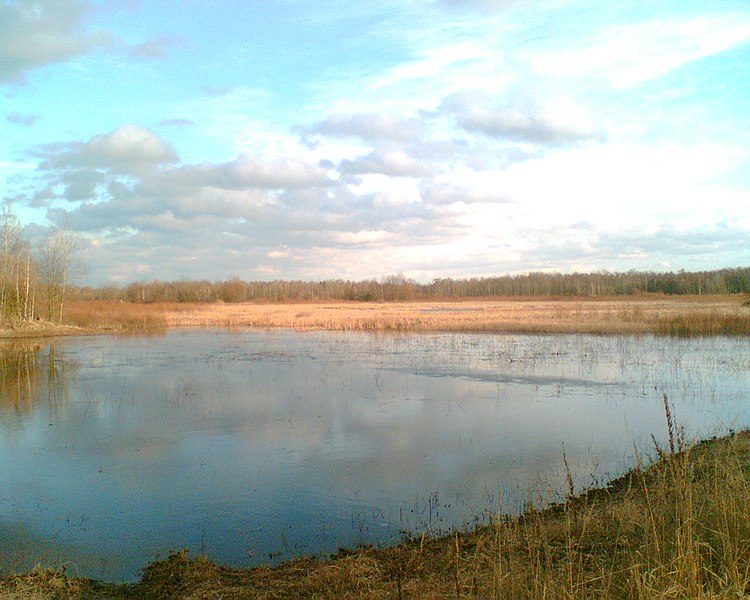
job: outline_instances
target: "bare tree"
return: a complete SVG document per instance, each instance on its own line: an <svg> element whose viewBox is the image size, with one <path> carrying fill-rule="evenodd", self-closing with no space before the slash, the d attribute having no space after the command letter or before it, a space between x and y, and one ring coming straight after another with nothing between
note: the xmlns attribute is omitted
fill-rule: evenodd
<svg viewBox="0 0 750 600"><path fill-rule="evenodd" d="M0 319L15 322L29 318L29 303L31 264L28 244L22 240L22 227L10 204L6 202L3 206L0 215Z"/></svg>
<svg viewBox="0 0 750 600"><path fill-rule="evenodd" d="M66 296L69 287L83 272L84 268L80 258L82 247L81 238L66 228L57 228L45 239L41 248L39 269L46 297L48 319L51 321L57 318L58 322L62 322Z"/></svg>

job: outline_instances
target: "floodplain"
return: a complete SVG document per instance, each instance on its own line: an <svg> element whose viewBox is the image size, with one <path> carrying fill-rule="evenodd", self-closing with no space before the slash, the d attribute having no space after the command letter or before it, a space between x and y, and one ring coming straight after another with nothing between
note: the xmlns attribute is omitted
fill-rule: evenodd
<svg viewBox="0 0 750 600"><path fill-rule="evenodd" d="M8 460L3 473L3 572L0 597L498 597L715 597L748 589L747 516L747 446L745 435L732 436L750 423L746 406L750 353L739 326L749 310L738 297L659 299L525 299L457 302L270 304L100 306L66 332L144 331L155 335L7 341L2 344L0 427ZM693 450L691 441L714 435L731 436ZM636 470L602 492L592 492L632 467ZM732 336L718 335L717 323L734 323ZM683 321L703 323L689 331L673 327ZM122 586L95 582L127 580Z"/></svg>
<svg viewBox="0 0 750 600"><path fill-rule="evenodd" d="M646 294L638 296L588 297L569 296L547 297L509 297L454 300L395 302L242 302L234 303L160 302L140 303L89 300L68 302L64 323L32 322L13 328L0 329L0 338L34 337L101 333L154 332L176 327L245 327L364 331L433 331L626 334L652 333L659 335L750 335L750 307L746 296L740 294L671 296L659 294Z"/></svg>

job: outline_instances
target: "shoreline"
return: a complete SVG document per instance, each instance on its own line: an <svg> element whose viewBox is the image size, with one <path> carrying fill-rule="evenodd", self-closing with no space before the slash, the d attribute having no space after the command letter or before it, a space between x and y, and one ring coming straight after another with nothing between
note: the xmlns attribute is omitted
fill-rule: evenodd
<svg viewBox="0 0 750 600"><path fill-rule="evenodd" d="M655 334L750 334L750 310L742 304L742 297L668 297L649 297L584 298L576 297L546 298L510 298L432 302L422 301L382 303L244 304L219 304L164 307L167 326L284 327L319 330L516 333Z"/></svg>
<svg viewBox="0 0 750 600"><path fill-rule="evenodd" d="M464 597L609 597L697 597L698 586L705 592L750 592L750 556L736 556L746 570L735 573L716 573L717 549L700 553L711 540L703 539L707 531L729 527L718 545L736 544L738 550L746 548L748 522L733 522L748 513L750 432L745 431L684 446L677 439L677 451L656 447L658 461L636 467L603 487L589 489L542 510L531 508L518 517L501 519L475 529L433 538L422 535L392 547L343 550L325 560L303 557L276 566L239 569L219 566L206 557L193 557L184 549L145 566L141 580L135 583L115 583L68 577L63 570L39 570L0 578L0 598L183 598L226 597L238 598L355 597L367 598ZM691 582L681 570L687 557L694 562L683 568L708 570L706 578L696 572ZM730 493L739 494L740 507L731 503ZM641 589L642 578L654 579Z"/></svg>
<svg viewBox="0 0 750 600"><path fill-rule="evenodd" d="M44 321L34 321L36 322L23 323L21 326L12 328L0 328L0 341L20 339L48 338L57 337L87 335L97 333L96 331L84 329L76 326L52 323ZM107 333L103 331L100 333Z"/></svg>
<svg viewBox="0 0 750 600"><path fill-rule="evenodd" d="M0 339L81 335L147 333L185 327L286 328L305 330L522 333L643 334L683 336L698 335L750 335L750 310L743 295L703 296L656 296L507 298L464 299L459 301L248 303L226 304L172 303L136 304L98 301L70 302L64 325L42 321L26 323L15 329L0 329Z"/></svg>

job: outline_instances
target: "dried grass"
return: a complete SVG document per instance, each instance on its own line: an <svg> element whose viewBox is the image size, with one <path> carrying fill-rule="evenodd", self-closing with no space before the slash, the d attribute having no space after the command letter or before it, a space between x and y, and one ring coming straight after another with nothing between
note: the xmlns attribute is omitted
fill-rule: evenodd
<svg viewBox="0 0 750 600"><path fill-rule="evenodd" d="M750 335L750 311L745 310L743 314L730 313L715 310L701 313L694 312L661 319L657 322L657 333L682 337L705 336L713 336L718 335L725 336Z"/></svg>
<svg viewBox="0 0 750 600"><path fill-rule="evenodd" d="M134 304L121 302L96 301L70 302L65 311L64 323L88 330L93 330L99 332L132 332L161 331L167 329L167 321L165 313L160 307Z"/></svg>
<svg viewBox="0 0 750 600"><path fill-rule="evenodd" d="M121 333L132 332L163 331L170 327L229 327L292 328L304 330L377 331L440 331L532 333L652 334L664 335L750 335L750 311L739 296L656 296L597 298L517 298L462 301L412 302L356 302L268 304L244 303L233 304L167 303L140 304L98 301L78 301L69 303L65 319L68 328L40 323L36 335L60 335L87 332ZM34 332L19 329L5 332L6 337L30 335Z"/></svg>
<svg viewBox="0 0 750 600"><path fill-rule="evenodd" d="M5 579L0 590L0 598L5 599L17 598L42 599L62 597L76 597L80 592L80 586L76 581L69 578L61 571L38 569L21 575L13 575Z"/></svg>
<svg viewBox="0 0 750 600"><path fill-rule="evenodd" d="M517 299L451 302L261 304L244 303L236 304L148 305L163 312L170 327L194 326L247 327L371 331L459 331L557 333L640 333L673 334L678 333L667 324L679 321L695 323L695 331L701 329L700 323L736 322L741 325L730 327L738 333L750 333L742 324L750 321L750 311L742 305L742 298L730 296L670 297L657 296L646 298L599 298ZM702 326L708 332L723 333L722 328Z"/></svg>

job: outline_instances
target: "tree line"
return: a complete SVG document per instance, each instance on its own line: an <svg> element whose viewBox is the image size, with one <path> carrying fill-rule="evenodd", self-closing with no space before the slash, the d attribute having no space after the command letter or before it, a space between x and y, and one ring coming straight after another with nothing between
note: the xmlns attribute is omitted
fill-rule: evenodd
<svg viewBox="0 0 750 600"><path fill-rule="evenodd" d="M32 249L30 243L22 238L23 228L9 204L4 204L0 213L0 326L13 326L40 318L52 321L62 322L66 300L69 296L71 285L76 275L81 273L82 267L79 257L80 245L79 238L67 230L58 228L53 229L36 250Z"/></svg>
<svg viewBox="0 0 750 600"><path fill-rule="evenodd" d="M582 273L561 273L533 272L525 274L463 279L441 278L428 283L419 283L400 274L374 279L355 281L336 279L321 281L284 280L268 281L243 281L238 276L223 281L191 280L135 282L125 286L82 287L73 285L84 269L80 259L81 244L79 238L64 228L54 228L35 250L22 236L23 228L9 204L4 204L0 216L0 326L14 325L39 318L62 322L67 299L123 301L136 303L173 302L246 302L364 301L381 302L499 297L582 296L607 296L647 294L750 294L750 267L693 272L664 272L642 271Z"/></svg>
<svg viewBox="0 0 750 600"><path fill-rule="evenodd" d="M76 288L76 297L86 300L104 300L140 303L167 302L246 302L363 301L385 302L419 300L458 299L515 296L533 297L548 296L609 296L647 294L725 294L750 293L750 267L696 272L647 272L643 271L578 273L567 274L534 272L518 275L463 279L440 278L424 284L399 275L391 275L378 280L353 281L338 279L314 282L296 280L244 281L237 277L224 281L192 280L136 282L123 287Z"/></svg>

